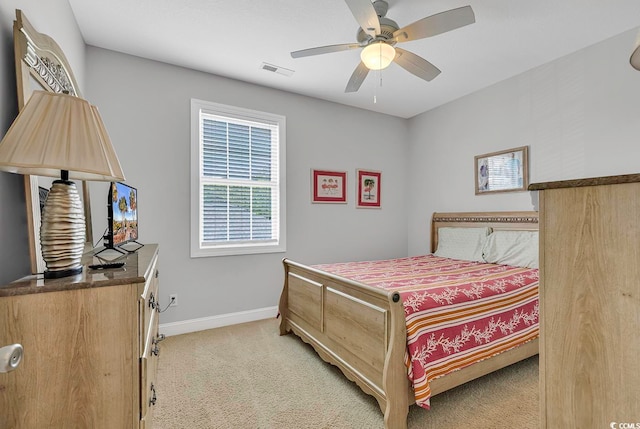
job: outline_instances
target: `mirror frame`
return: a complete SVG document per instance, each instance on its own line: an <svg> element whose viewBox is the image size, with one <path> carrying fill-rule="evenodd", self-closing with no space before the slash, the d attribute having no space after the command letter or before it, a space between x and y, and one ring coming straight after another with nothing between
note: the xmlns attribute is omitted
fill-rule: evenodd
<svg viewBox="0 0 640 429"><path fill-rule="evenodd" d="M20 112L34 91L34 86L40 89L56 93L67 92L71 95L81 97L78 85L69 63L61 48L50 36L37 32L20 9L16 9L16 19L13 27L18 107ZM40 228L41 218L39 196L38 176L24 175L29 245L32 274L43 273L46 268L41 252L40 237ZM82 181L82 194L86 226L85 242L92 243L93 239L91 217L89 191L86 181Z"/></svg>

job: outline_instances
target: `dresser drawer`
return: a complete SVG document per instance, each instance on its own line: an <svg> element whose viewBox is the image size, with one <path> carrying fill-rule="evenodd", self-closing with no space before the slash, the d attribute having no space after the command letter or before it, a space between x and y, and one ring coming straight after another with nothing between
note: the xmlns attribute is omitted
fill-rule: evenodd
<svg viewBox="0 0 640 429"><path fill-rule="evenodd" d="M154 406L157 400L157 395L156 378L158 359L160 351L159 346L161 339L158 330L159 328L158 323L159 317L157 312L153 312L150 323L150 327L146 338L144 350L140 360L141 388L141 402L140 407L141 415L141 419L150 422L152 418Z"/></svg>
<svg viewBox="0 0 640 429"><path fill-rule="evenodd" d="M160 311L158 298L159 288L158 272L157 267L157 262L154 262L152 267L151 274L145 283L144 289L140 301L140 353L142 354L145 349L145 343L148 336L152 316Z"/></svg>

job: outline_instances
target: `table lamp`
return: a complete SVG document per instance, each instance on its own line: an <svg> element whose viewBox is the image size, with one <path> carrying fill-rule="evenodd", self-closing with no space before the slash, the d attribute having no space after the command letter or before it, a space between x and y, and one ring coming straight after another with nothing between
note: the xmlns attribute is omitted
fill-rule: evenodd
<svg viewBox="0 0 640 429"><path fill-rule="evenodd" d="M124 175L108 134L96 107L85 100L71 95L41 91L35 91L17 117L0 143L0 170L20 174L61 177L54 181L44 205L40 230L42 255L46 265L45 278L59 278L82 273L81 260L84 248L86 227L82 204L75 183L69 179L101 181L124 181Z"/></svg>

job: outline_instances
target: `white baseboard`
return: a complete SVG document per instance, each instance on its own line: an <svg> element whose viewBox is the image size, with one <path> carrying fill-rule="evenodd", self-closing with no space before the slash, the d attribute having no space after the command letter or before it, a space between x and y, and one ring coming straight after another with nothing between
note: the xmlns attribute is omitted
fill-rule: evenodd
<svg viewBox="0 0 640 429"><path fill-rule="evenodd" d="M227 314L188 320L168 323L159 325L160 332L167 336L171 336L204 330L260 320L276 317L278 310L278 306L264 308Z"/></svg>

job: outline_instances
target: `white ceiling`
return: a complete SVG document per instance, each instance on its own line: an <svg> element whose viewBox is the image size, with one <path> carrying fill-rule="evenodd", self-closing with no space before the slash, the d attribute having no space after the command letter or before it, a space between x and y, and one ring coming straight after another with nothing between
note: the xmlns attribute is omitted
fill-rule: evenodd
<svg viewBox="0 0 640 429"><path fill-rule="evenodd" d="M387 17L394 20L402 27L426 16L469 4L475 12L476 23L434 37L404 43L400 46L425 58L443 71L431 83L419 79L395 64L379 73L371 72L357 93L344 94L344 88L359 60L359 49L296 59L290 57L291 51L326 45L355 42L358 24L343 0L134 0L69 0L86 44L266 86L400 117L408 118L585 47L640 26L640 0L389 0ZM293 70L293 75L289 77L261 69L263 62ZM633 43L630 39L629 54Z"/></svg>

